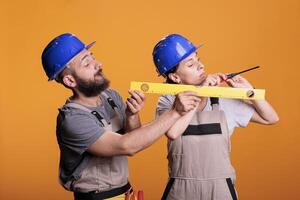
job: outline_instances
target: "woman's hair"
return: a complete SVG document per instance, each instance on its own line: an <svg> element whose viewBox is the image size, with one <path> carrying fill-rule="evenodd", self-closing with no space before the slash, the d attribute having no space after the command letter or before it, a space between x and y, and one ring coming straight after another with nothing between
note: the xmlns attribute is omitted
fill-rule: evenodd
<svg viewBox="0 0 300 200"><path fill-rule="evenodd" d="M170 79L168 75L171 73L175 73L178 68L179 65L176 65L175 67L168 71L163 75L166 79L166 83L171 84L179 84L175 82Z"/></svg>

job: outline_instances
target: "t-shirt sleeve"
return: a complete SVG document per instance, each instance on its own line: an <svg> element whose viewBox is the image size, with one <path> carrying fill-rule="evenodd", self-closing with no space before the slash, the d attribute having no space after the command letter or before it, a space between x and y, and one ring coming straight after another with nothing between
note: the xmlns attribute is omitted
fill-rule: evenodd
<svg viewBox="0 0 300 200"><path fill-rule="evenodd" d="M105 131L105 129L99 126L93 118L86 113L75 113L66 116L63 122L60 130L61 138L61 142L67 147L80 154L84 153Z"/></svg>
<svg viewBox="0 0 300 200"><path fill-rule="evenodd" d="M159 97L156 110L156 118L163 114L165 112L171 109L173 105L175 98L175 96L171 95L163 95Z"/></svg>
<svg viewBox="0 0 300 200"><path fill-rule="evenodd" d="M246 103L242 100L236 99L227 99L225 100L226 104L226 109L225 107L226 112L225 112L227 116L232 124L231 125L233 128L238 127L246 127L250 121L253 114L255 110L254 109L252 106Z"/></svg>

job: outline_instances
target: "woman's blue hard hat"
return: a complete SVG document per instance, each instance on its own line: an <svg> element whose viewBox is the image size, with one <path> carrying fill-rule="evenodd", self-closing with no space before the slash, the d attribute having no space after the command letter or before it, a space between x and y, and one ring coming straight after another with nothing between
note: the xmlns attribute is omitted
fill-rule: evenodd
<svg viewBox="0 0 300 200"><path fill-rule="evenodd" d="M166 37L160 40L155 46L153 50L153 59L159 75L163 75L168 72L174 68L183 60L194 52L203 45L200 45L196 47L194 44L184 37L178 34L171 34Z"/></svg>

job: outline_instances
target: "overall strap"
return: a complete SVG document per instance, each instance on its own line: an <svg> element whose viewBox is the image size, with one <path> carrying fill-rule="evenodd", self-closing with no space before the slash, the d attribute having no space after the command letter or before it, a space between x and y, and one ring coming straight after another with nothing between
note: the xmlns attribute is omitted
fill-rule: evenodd
<svg viewBox="0 0 300 200"><path fill-rule="evenodd" d="M120 117L122 116L117 106L112 98L111 98L104 90L101 94L105 97L112 108L116 113L121 121L122 118Z"/></svg>
<svg viewBox="0 0 300 200"><path fill-rule="evenodd" d="M111 107L115 112L117 117L120 121L120 123L122 119L122 115L119 108L117 106L112 98L111 98L104 90L101 94L106 98L108 103L109 103ZM119 129L121 130L115 131L120 134L125 134L125 129L123 128Z"/></svg>
<svg viewBox="0 0 300 200"><path fill-rule="evenodd" d="M210 99L212 110L219 110L219 98L215 97L210 97Z"/></svg>
<svg viewBox="0 0 300 200"><path fill-rule="evenodd" d="M94 111L80 104L73 102L68 102L70 103L66 103L65 106L75 108L80 109L82 110L90 113L96 117L101 124L103 128L104 127L110 124L110 123L105 120L97 111ZM121 116L121 115L117 106L111 97L104 91L101 94L104 96L112 108L116 113L120 120L122 119Z"/></svg>
<svg viewBox="0 0 300 200"><path fill-rule="evenodd" d="M116 110L114 109L118 109L117 105L115 103L111 97L110 97L104 90L101 94L105 97L112 108L112 109Z"/></svg>
<svg viewBox="0 0 300 200"><path fill-rule="evenodd" d="M90 113L96 117L101 124L103 128L105 126L108 124L104 118L96 111L92 111L92 110L80 104L72 102L68 102L70 103L65 104L65 106L73 108L76 108Z"/></svg>

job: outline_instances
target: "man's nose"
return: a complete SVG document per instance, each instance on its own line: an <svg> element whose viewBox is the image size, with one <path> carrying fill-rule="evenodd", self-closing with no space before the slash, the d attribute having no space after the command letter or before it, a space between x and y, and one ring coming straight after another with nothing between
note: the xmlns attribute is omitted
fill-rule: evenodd
<svg viewBox="0 0 300 200"><path fill-rule="evenodd" d="M94 65L96 70L101 70L102 69L102 65L103 65L101 62L95 61L95 65Z"/></svg>

